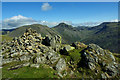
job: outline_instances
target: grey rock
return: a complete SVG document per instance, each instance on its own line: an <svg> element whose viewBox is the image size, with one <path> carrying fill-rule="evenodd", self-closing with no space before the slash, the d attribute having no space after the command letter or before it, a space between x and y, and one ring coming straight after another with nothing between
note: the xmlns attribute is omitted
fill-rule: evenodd
<svg viewBox="0 0 120 80"><path fill-rule="evenodd" d="M30 65L29 61L28 63L24 63L23 66L29 66Z"/></svg>
<svg viewBox="0 0 120 80"><path fill-rule="evenodd" d="M61 36L59 35L55 35L56 44L57 43L61 43Z"/></svg>
<svg viewBox="0 0 120 80"><path fill-rule="evenodd" d="M75 49L75 48L69 45L65 45L63 49L63 51L66 51L67 52L71 50Z"/></svg>
<svg viewBox="0 0 120 80"><path fill-rule="evenodd" d="M46 36L44 40L43 39L42 43L47 46L51 46L52 48L57 50L58 49L59 49L61 42L61 37L59 35L49 36L51 35L47 36Z"/></svg>
<svg viewBox="0 0 120 80"><path fill-rule="evenodd" d="M102 54L103 56L104 54L104 50L102 48L95 44L89 44L88 47L88 49L92 49L95 50L98 55Z"/></svg>
<svg viewBox="0 0 120 80"><path fill-rule="evenodd" d="M70 75L73 75L74 73L71 69Z"/></svg>
<svg viewBox="0 0 120 80"><path fill-rule="evenodd" d="M45 52L49 51L49 48L43 45L39 45L38 48L39 48L41 52L45 53Z"/></svg>
<svg viewBox="0 0 120 80"><path fill-rule="evenodd" d="M94 57L95 62L99 63L98 62L98 57Z"/></svg>
<svg viewBox="0 0 120 80"><path fill-rule="evenodd" d="M115 58L112 54L111 52L110 57L114 62L115 60Z"/></svg>
<svg viewBox="0 0 120 80"><path fill-rule="evenodd" d="M52 50L53 51L50 51L46 53L45 52L46 59L50 61L51 64L56 63L54 62L58 61L59 57L60 59L60 54L59 54Z"/></svg>
<svg viewBox="0 0 120 80"><path fill-rule="evenodd" d="M103 61L101 65L104 67L105 67L106 63Z"/></svg>
<svg viewBox="0 0 120 80"><path fill-rule="evenodd" d="M30 56L26 56L24 55L20 57L20 61L29 61L30 60Z"/></svg>
<svg viewBox="0 0 120 80"><path fill-rule="evenodd" d="M28 49L32 49L32 46L27 46Z"/></svg>
<svg viewBox="0 0 120 80"><path fill-rule="evenodd" d="M2 65L5 64L12 62L14 60L11 58L7 58L9 59L3 59L2 61Z"/></svg>
<svg viewBox="0 0 120 80"><path fill-rule="evenodd" d="M58 74L62 79L63 77L63 75L62 74L58 72Z"/></svg>
<svg viewBox="0 0 120 80"><path fill-rule="evenodd" d="M16 52L12 54L11 53L11 57L14 57L20 55L18 54L20 53Z"/></svg>
<svg viewBox="0 0 120 80"><path fill-rule="evenodd" d="M76 48L77 49L88 47L83 43L79 42L75 42L71 44L73 45L72 46Z"/></svg>
<svg viewBox="0 0 120 80"><path fill-rule="evenodd" d="M107 67L106 65L106 71L108 74L108 75L113 77L119 73L119 70L111 63L110 65L109 63Z"/></svg>
<svg viewBox="0 0 120 80"><path fill-rule="evenodd" d="M55 47L54 48L55 51L60 51L61 47L61 44L60 43L56 43Z"/></svg>
<svg viewBox="0 0 120 80"><path fill-rule="evenodd" d="M94 58L90 57L88 59L89 62L95 63L95 62Z"/></svg>
<svg viewBox="0 0 120 80"><path fill-rule="evenodd" d="M31 64L30 67L40 68L38 67L41 65L37 64Z"/></svg>
<svg viewBox="0 0 120 80"><path fill-rule="evenodd" d="M34 63L40 64L45 63L46 59L44 56L39 57L41 56L39 56L34 59Z"/></svg>
<svg viewBox="0 0 120 80"><path fill-rule="evenodd" d="M107 78L105 74L103 73L102 72L101 76L103 79Z"/></svg>
<svg viewBox="0 0 120 80"><path fill-rule="evenodd" d="M56 65L56 70L59 72L61 72L66 69L66 63L64 59L62 58L60 58L60 59Z"/></svg>
<svg viewBox="0 0 120 80"><path fill-rule="evenodd" d="M51 45L55 44L55 39L52 38L52 36L46 36L43 42L43 44L45 44L47 46L53 46Z"/></svg>
<svg viewBox="0 0 120 80"><path fill-rule="evenodd" d="M94 70L96 67L93 63L89 62L88 63L88 67L92 70Z"/></svg>

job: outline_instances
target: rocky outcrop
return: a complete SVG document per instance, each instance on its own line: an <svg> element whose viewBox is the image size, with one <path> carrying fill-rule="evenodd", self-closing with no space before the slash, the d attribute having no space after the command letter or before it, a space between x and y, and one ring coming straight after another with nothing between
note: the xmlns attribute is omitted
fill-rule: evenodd
<svg viewBox="0 0 120 80"><path fill-rule="evenodd" d="M13 61L26 61L32 64L23 64L26 66L34 67L39 68L39 65L42 64L46 64L51 66L52 67L53 67L57 66L57 70L59 70L59 71L64 68L66 68L61 66L67 65L66 64L64 59L60 57L60 53L59 55L56 51L59 51L61 46L61 37L59 35L53 36L47 36L44 38L40 35L42 34L35 33L37 32L33 30L29 28L30 29L27 29L25 33L23 35L19 37L15 37L12 41L8 43L5 43L2 45L3 63L1 64L5 65L3 64L9 63ZM31 61L32 59L32 63ZM54 66L53 65L54 63Z"/></svg>
<svg viewBox="0 0 120 80"><path fill-rule="evenodd" d="M118 68L118 63L116 63L115 57L113 55L110 51L102 49L102 48L95 44L89 44L87 48L84 50L83 51L83 57L85 61L84 60L84 64L90 69L93 70L97 70L98 66L99 65L100 65L99 68L101 68L101 69L104 73L100 75L104 78L107 78L107 76L105 76L105 74L109 76L110 77L108 78L113 77L119 73L119 68L118 70L119 66Z"/></svg>

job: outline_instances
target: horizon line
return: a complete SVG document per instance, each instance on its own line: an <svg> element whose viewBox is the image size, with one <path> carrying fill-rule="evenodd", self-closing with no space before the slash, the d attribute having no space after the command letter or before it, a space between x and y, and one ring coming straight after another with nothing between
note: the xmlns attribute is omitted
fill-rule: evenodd
<svg viewBox="0 0 120 80"><path fill-rule="evenodd" d="M97 25L93 26L84 26L86 25L73 26L73 25L62 22L56 25L57 26L58 25L62 23L66 24L67 25L71 25L73 27L77 27L81 26L86 27L95 27L100 25L104 23L119 23L120 21L116 22L112 22L106 21L104 22L103 22ZM18 27L8 28L2 28L4 27L0 28L0 31L4 29L7 30L12 29L16 29L23 26L35 25L37 24L27 24L29 25L25 24L27 25L22 25ZM49 26L38 23L40 25L46 26L50 28L56 27L55 26L51 27L49 27Z"/></svg>

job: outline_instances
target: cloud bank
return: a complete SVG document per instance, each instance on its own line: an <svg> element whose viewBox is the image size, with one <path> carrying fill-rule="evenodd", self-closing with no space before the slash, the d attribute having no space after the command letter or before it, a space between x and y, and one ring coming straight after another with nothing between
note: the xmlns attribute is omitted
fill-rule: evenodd
<svg viewBox="0 0 120 80"><path fill-rule="evenodd" d="M91 22L77 23L72 23L72 21L63 21L55 22L41 21L37 21L31 18L20 15L16 16L14 16L10 18L4 19L2 22L2 29L8 29L17 28L24 25L38 24L47 25L48 27L52 27L58 25L60 23L64 23L74 26L74 27L79 26L95 26L101 24L102 22L103 21L97 22ZM118 19L114 19L116 20L104 21L103 22L118 22Z"/></svg>
<svg viewBox="0 0 120 80"><path fill-rule="evenodd" d="M10 18L4 19L2 22L2 28L5 29L10 29L19 27L25 25L38 24L46 25L50 27L56 26L57 25L62 22L66 23L67 24L72 25L72 22L70 21L65 21L55 22L41 21L37 21L31 18L20 15L16 16L14 16Z"/></svg>

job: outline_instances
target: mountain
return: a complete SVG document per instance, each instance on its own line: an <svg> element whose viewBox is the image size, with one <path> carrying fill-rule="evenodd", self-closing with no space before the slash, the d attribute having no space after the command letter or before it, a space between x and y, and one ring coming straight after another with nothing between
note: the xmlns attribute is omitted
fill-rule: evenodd
<svg viewBox="0 0 120 80"><path fill-rule="evenodd" d="M52 28L54 29L54 30L58 32L58 34L60 34L63 38L65 42L70 44L71 43L77 41L81 41L91 34L91 31L85 29L83 30L79 29L76 27L74 27L70 25L68 25L64 23L60 23L60 24Z"/></svg>
<svg viewBox="0 0 120 80"><path fill-rule="evenodd" d="M37 32L42 34L43 36L48 35L54 35L58 34L63 38L62 41L63 43L67 43L70 44L76 41L80 41L85 43L87 44L91 43L95 43L95 44L99 45L105 49L109 49L110 51L120 53L119 49L118 48L118 43L120 40L120 38L118 34L119 30L118 32L119 29L118 29L120 25L120 23L114 22L105 22L97 26L91 27L86 27L88 26L84 27L85 26L74 27L70 25L63 23L61 23L52 28L50 28L44 25L36 24L24 26L20 27L16 29L15 29L8 34L9 36L14 37L22 35L25 31L25 29L31 28L37 31Z"/></svg>
<svg viewBox="0 0 120 80"><path fill-rule="evenodd" d="M2 31L2 35L8 34L8 33L13 31L14 30L16 29L3 29L1 30L0 31Z"/></svg>
<svg viewBox="0 0 120 80"><path fill-rule="evenodd" d="M103 48L111 50L113 52L118 52L120 53L119 49L117 48L119 48L118 45L119 47L118 41L120 41L118 33L120 31L118 31L119 29L118 28L120 24L120 23L114 22L105 22L97 26L93 27L85 27L81 26L77 27L68 27L71 26L66 24L68 26L64 27L65 25L65 24L63 25L60 24L54 27L54 28L65 40L66 41L69 43L71 43L75 41L79 41L83 42L87 44L92 43L94 43L103 47Z"/></svg>
<svg viewBox="0 0 120 80"><path fill-rule="evenodd" d="M83 42L87 43L85 44L93 43L97 44L103 47L103 48L111 50L113 52L120 52L119 50L119 46L118 42L120 41L119 34L118 36L119 28L118 30L120 23L112 22L105 22L107 23L103 23L98 26L92 28L92 29L94 33L95 34L90 35L90 36L82 41Z"/></svg>
<svg viewBox="0 0 120 80"><path fill-rule="evenodd" d="M24 26L17 28L8 34L9 36L13 37L17 37L21 35L25 32L26 29L31 28L32 28L32 29L37 31L37 33L41 33L43 36L48 35L55 35L56 34L54 30L53 29L48 27L44 25L38 24L35 24L31 25Z"/></svg>

